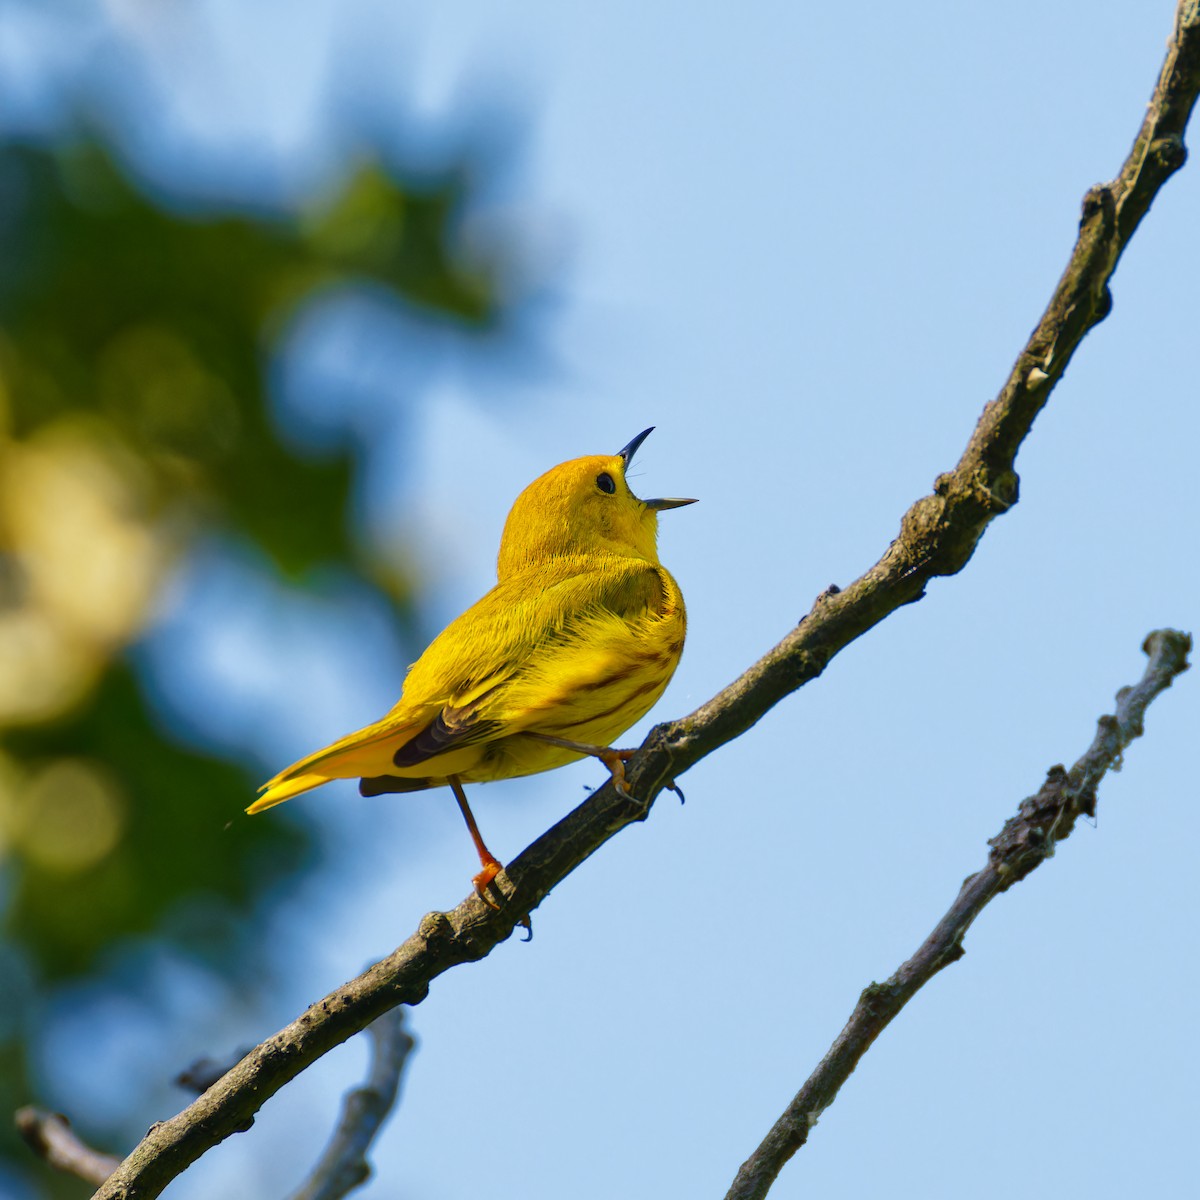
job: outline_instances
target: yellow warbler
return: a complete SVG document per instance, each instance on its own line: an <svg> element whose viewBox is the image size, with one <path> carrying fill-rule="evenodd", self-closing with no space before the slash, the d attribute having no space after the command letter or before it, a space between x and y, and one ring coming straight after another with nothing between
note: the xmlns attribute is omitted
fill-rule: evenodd
<svg viewBox="0 0 1200 1200"><path fill-rule="evenodd" d="M415 791L446 785L452 787L484 868L473 880L480 894L502 866L483 845L461 784L535 774L592 755L603 760L622 790L627 752L610 750L610 742L645 714L663 692L678 663L685 637L685 608L677 583L657 559L657 512L695 502L689 499L637 499L624 478L632 457L651 429L644 430L615 456L586 456L552 468L520 493L507 519L500 544L497 586L449 625L408 670L401 698L385 717L296 762L269 781L247 812L256 813L335 778L359 778L362 795Z"/></svg>

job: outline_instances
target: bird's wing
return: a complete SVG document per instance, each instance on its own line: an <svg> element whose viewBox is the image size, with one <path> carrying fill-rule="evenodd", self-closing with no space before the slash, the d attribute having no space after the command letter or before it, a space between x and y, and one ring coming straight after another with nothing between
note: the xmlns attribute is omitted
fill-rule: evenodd
<svg viewBox="0 0 1200 1200"><path fill-rule="evenodd" d="M453 750L518 733L529 723L526 698L533 679L542 674L547 661L574 663L581 676L591 680L608 669L614 631L624 631L630 622L658 609L663 594L656 567L642 560L619 559L597 572L579 571L565 575L560 567L527 572L498 586L445 630L410 671L402 701L380 725L402 715L405 706L432 695L443 698L435 718L397 749L394 760L397 767L412 767ZM560 669L555 671L555 689L571 689L572 679Z"/></svg>
<svg viewBox="0 0 1200 1200"><path fill-rule="evenodd" d="M294 763L269 781L248 811L255 813L334 778L374 777L412 768L456 750L519 732L527 721L530 680L547 659L579 658L579 669L593 675L601 667L588 656L563 653L588 641L585 631L609 625L619 627L661 605L662 587L656 567L642 559L606 560L602 571L586 570L585 564L559 560L502 582L453 622L435 639L409 671L399 703L383 718ZM556 687L570 686L570 679L559 679Z"/></svg>
<svg viewBox="0 0 1200 1200"><path fill-rule="evenodd" d="M499 723L493 720L479 720L479 704L472 703L464 705L444 707L428 725L413 737L403 743L393 756L394 766L401 768L414 766L450 751L489 740L501 732Z"/></svg>

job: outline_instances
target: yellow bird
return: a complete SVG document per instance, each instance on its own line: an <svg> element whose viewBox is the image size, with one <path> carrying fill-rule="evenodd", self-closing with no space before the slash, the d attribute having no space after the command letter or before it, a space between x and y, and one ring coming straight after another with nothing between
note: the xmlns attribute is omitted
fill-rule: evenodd
<svg viewBox="0 0 1200 1200"><path fill-rule="evenodd" d="M483 866L473 880L480 895L501 868L479 834L462 785L539 773L591 755L605 762L618 788L624 789L624 761L633 752L610 749L611 742L644 715L661 695L678 665L687 621L681 590L657 557L657 512L696 502L690 499L637 499L625 479L628 466L651 426L614 456L588 456L560 464L539 477L519 495L507 519L500 544L497 586L450 624L408 670L400 700L385 717L292 764L264 785L248 812L256 813L336 778L360 778L359 791L365 796L451 786Z"/></svg>

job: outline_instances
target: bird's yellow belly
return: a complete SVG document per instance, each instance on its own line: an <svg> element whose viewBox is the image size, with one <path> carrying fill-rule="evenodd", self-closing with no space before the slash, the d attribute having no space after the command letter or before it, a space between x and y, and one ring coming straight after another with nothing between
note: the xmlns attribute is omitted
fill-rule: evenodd
<svg viewBox="0 0 1200 1200"><path fill-rule="evenodd" d="M555 672L551 668L538 686L536 697L530 697L522 722L523 731L490 742L476 765L461 774L465 782L478 782L535 774L578 760L583 754L527 736L534 732L606 748L647 713L664 692L678 663L683 637L683 619L654 622L653 634L597 653L584 671L575 661L560 687L552 686Z"/></svg>

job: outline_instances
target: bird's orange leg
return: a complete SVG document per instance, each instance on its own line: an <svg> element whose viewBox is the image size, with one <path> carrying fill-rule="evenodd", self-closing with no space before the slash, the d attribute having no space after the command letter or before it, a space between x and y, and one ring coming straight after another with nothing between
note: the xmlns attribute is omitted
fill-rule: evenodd
<svg viewBox="0 0 1200 1200"><path fill-rule="evenodd" d="M619 794L627 798L634 799L626 786L624 764L636 754L637 750L622 750L585 743L541 733L526 731L525 735L555 745L597 758L608 767L615 788ZM672 778L664 782L663 786L674 793L684 802L684 794Z"/></svg>
<svg viewBox="0 0 1200 1200"><path fill-rule="evenodd" d="M450 775L447 780L453 792L477 851L483 868L472 880L476 892L482 900L494 909L499 910L500 906L487 891L489 886L503 866L486 847L466 798L461 782L457 776ZM531 919L526 915L518 922L530 936L524 940L530 940L532 936Z"/></svg>
<svg viewBox="0 0 1200 1200"><path fill-rule="evenodd" d="M624 764L634 756L637 750L622 750L585 743L546 734L526 730L524 735L567 749L597 758L609 769L612 781L618 793L627 798L633 798L626 785Z"/></svg>
<svg viewBox="0 0 1200 1200"><path fill-rule="evenodd" d="M472 880L476 893L494 908L500 907L487 894L485 890L502 868L502 864L490 852L484 842L466 798L464 790L458 777L451 774L447 778L473 841L483 869Z"/></svg>

